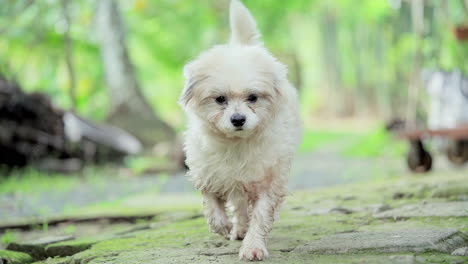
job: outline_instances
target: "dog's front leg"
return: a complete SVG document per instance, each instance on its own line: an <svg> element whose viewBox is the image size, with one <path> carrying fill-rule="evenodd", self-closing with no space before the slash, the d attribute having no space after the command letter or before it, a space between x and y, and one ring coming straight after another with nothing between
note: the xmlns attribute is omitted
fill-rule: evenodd
<svg viewBox="0 0 468 264"><path fill-rule="evenodd" d="M232 224L228 217L226 213L225 208L226 201L218 197L216 194L204 191L202 192L204 208L204 213L208 223L211 232L217 233L229 239L230 236L230 232L232 228Z"/></svg>
<svg viewBox="0 0 468 264"><path fill-rule="evenodd" d="M266 248L266 240L268 235L271 230L275 218L275 214L283 199L286 193L284 185L280 185L272 184L268 189L258 194L258 198L254 205L251 215L248 230L241 247L239 254L240 259L247 260L262 260L268 257L268 252Z"/></svg>
<svg viewBox="0 0 468 264"><path fill-rule="evenodd" d="M248 198L247 194L243 191L234 191L229 195L229 200L232 206L233 222L233 227L231 233L230 240L241 240L245 237L248 227L249 218L248 211Z"/></svg>

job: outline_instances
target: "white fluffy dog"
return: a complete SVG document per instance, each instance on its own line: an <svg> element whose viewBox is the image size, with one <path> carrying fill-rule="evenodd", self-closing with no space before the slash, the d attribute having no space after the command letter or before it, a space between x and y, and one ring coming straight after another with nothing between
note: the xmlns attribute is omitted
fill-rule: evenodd
<svg viewBox="0 0 468 264"><path fill-rule="evenodd" d="M287 69L268 52L259 40L259 33L252 15L239 0L232 0L230 9L231 38L229 44L217 46L203 53L195 60L186 65L184 71L186 82L180 101L188 117L188 129L185 135L185 148L189 170L188 174L197 189L201 190L203 197L205 214L211 231L231 239L244 239L238 256L245 260L261 260L267 257L266 240L280 205L287 192L286 184L292 158L301 136L301 124L298 112L298 103L296 89L287 81ZM232 222L226 213L226 202L232 209Z"/></svg>

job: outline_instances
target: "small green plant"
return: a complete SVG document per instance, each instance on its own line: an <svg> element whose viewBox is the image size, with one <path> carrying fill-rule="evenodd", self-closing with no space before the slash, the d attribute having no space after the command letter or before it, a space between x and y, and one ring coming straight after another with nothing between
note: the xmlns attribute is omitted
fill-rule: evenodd
<svg viewBox="0 0 468 264"><path fill-rule="evenodd" d="M0 240L3 245L7 245L11 243L16 241L16 233L14 231L8 230L1 236Z"/></svg>
<svg viewBox="0 0 468 264"><path fill-rule="evenodd" d="M76 225L71 224L73 225L68 225L64 230L65 233L70 235L75 233L77 229Z"/></svg>
<svg viewBox="0 0 468 264"><path fill-rule="evenodd" d="M49 229L48 222L49 221L44 220L43 224L42 225L42 231L46 233L48 232L48 227Z"/></svg>

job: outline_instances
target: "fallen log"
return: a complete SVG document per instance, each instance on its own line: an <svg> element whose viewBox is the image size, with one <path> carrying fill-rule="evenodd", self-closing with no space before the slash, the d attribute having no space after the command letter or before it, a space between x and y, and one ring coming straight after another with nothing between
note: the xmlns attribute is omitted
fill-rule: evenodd
<svg viewBox="0 0 468 264"><path fill-rule="evenodd" d="M7 80L0 75L0 166L8 169L16 167L34 166L40 169L65 172L80 170L84 164L107 161L120 161L124 156L138 153L142 148L141 143L134 137L121 129L113 126L96 123L81 117L71 112L65 111L54 106L46 94L38 93L24 93L18 84Z"/></svg>

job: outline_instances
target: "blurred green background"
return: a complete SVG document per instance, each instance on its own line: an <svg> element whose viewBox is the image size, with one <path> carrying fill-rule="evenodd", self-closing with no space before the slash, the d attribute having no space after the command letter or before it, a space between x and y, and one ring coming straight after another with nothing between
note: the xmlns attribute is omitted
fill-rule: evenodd
<svg viewBox="0 0 468 264"><path fill-rule="evenodd" d="M367 117L381 119L402 115L405 108L408 82L412 72L413 58L417 48L418 36L413 30L410 4L406 1L390 0L337 0L296 0L292 1L258 0L245 0L257 20L266 46L289 67L290 78L300 91L302 112L308 128L313 126L313 119L325 115L348 117ZM103 120L109 112L111 103L106 86L96 29L96 16L97 1L68 1L68 23L64 16L63 1L2 0L0 11L0 67L2 73L17 80L26 90L46 92L58 106L67 109L74 107L77 113L96 120ZM228 0L179 1L175 0L133 0L119 2L122 14L130 58L136 69L135 73L145 97L160 117L178 131L184 128L184 116L176 102L183 86L181 70L184 64L212 45L226 42L228 35ZM466 11L461 0L444 1L424 1L424 26L422 52L424 66L449 70L455 68L466 69L466 45L456 41L452 33L453 26L466 22ZM66 33L73 43L71 49L75 79L72 85L66 63ZM69 90L74 86L77 105L73 106Z"/></svg>
<svg viewBox="0 0 468 264"><path fill-rule="evenodd" d="M18 83L26 92L40 92L50 97L55 106L99 123L108 123L111 116L121 113L115 109L122 103L134 108L146 104L152 113L148 118L158 120L157 126L166 134L149 143L144 154L126 157L122 163L90 165L72 175L39 170L28 166L0 176L0 220L14 222L32 217L43 219L52 216L76 217L89 214L147 212L159 208L198 208L199 200L186 199L178 193L194 193L181 168L175 169L167 165L171 160L170 150L180 148L179 136L184 129L185 117L177 102L183 86L182 66L211 46L227 42L229 32L228 17L229 0L118 0L112 1L72 0L0 0L0 74ZM454 29L468 26L468 11L464 0L427 0L423 1L385 0L243 0L256 19L266 47L289 68L289 78L299 91L302 115L306 129L292 173L291 188L297 190L369 180L379 180L407 175L404 161L407 143L397 139L383 128L386 122L395 118L405 119L410 111L418 122L424 123L427 117L428 99L421 84L415 85L419 95L411 99L408 90L423 68L447 71L459 70L468 75L468 44L457 39ZM134 81L133 86L113 89L105 71L113 73L103 54L110 47L101 38L105 33L100 24L105 14L120 18L120 23L114 25L126 52L124 64L131 65L128 75ZM116 98L129 91L139 98L136 103L132 100L115 102ZM3 234L0 246L16 239L14 232ZM147 131L128 123L116 123L126 130ZM135 201L127 197L136 194L143 195ZM36 229L47 230L47 220ZM102 9L98 8L104 2L113 4ZM129 119L138 120L138 115L130 115ZM424 3L416 7L413 2Z"/></svg>

